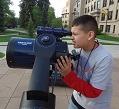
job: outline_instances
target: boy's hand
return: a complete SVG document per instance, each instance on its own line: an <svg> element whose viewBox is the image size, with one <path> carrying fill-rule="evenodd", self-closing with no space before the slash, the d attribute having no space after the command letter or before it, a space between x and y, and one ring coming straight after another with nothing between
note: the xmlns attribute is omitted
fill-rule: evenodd
<svg viewBox="0 0 119 109"><path fill-rule="evenodd" d="M56 66L58 71L61 72L61 73L64 77L68 75L71 71L72 61L71 63L71 58L69 58L66 56L65 55L65 60L61 55L60 59L62 60L57 59L57 61Z"/></svg>

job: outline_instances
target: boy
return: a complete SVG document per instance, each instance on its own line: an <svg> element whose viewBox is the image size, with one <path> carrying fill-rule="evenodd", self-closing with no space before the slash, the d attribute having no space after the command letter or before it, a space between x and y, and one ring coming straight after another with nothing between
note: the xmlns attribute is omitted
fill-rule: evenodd
<svg viewBox="0 0 119 109"><path fill-rule="evenodd" d="M72 62L71 59L66 56L65 55L65 60L61 55L61 62L58 58L56 66L58 70L63 76L63 81L70 87L74 89L69 105L68 109L110 109L111 100L112 92L112 77L113 67L114 65L112 56L108 50L107 50L100 44L95 40L98 30L98 26L96 21L93 16L88 15L85 15L78 17L73 21L71 30L72 34L71 39L73 43L74 48L80 48L80 50L78 60ZM73 65L73 70L72 67L72 63Z"/></svg>

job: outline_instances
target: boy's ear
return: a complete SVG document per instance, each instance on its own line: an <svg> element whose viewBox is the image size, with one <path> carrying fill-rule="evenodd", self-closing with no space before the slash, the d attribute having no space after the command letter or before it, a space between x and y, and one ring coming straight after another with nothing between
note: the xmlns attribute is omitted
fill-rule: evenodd
<svg viewBox="0 0 119 109"><path fill-rule="evenodd" d="M88 41L89 40L94 39L95 33L94 35L94 31L89 31Z"/></svg>

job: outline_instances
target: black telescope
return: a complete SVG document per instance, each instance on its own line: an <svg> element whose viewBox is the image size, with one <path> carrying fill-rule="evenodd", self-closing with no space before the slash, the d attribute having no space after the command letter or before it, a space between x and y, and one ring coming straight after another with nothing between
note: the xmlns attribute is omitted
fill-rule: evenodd
<svg viewBox="0 0 119 109"><path fill-rule="evenodd" d="M37 36L35 39L27 38L16 38L14 37L9 40L6 53L6 58L8 66L12 68L26 68L31 69L32 67L32 72L29 84L28 91L24 91L22 97L19 109L55 109L55 98L56 98L54 94L49 92L49 75L50 65L53 65L60 56L65 56L65 55L69 56L69 52L67 44L67 42L63 42L60 38L61 38L64 36L70 35L72 34L68 31L62 28L51 28L39 26L37 28Z"/></svg>

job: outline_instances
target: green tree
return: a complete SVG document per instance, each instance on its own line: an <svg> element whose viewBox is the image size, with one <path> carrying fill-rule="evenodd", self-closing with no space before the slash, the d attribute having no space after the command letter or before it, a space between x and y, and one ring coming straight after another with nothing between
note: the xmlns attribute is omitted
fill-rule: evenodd
<svg viewBox="0 0 119 109"><path fill-rule="evenodd" d="M32 21L36 24L34 25L39 25L39 24L43 26L47 26L48 18L47 20L48 14L48 9L50 4L49 0L21 0L20 3L20 26L24 28L26 28L28 24L29 19L30 17L28 16L31 16Z"/></svg>
<svg viewBox="0 0 119 109"><path fill-rule="evenodd" d="M28 34L32 39L34 35L34 24L31 17L30 18L28 23L27 32Z"/></svg>
<svg viewBox="0 0 119 109"><path fill-rule="evenodd" d="M43 14L41 10L40 10L38 6L35 6L33 10L33 18L34 16L35 24L34 22L35 27L43 25Z"/></svg>
<svg viewBox="0 0 119 109"><path fill-rule="evenodd" d="M50 3L49 0L36 0L37 4L39 8L43 14L43 20L42 18L43 24L43 26L47 26L48 22L48 11Z"/></svg>
<svg viewBox="0 0 119 109"><path fill-rule="evenodd" d="M48 26L52 26L52 21L56 18L55 15L54 8L53 7L49 7L48 12Z"/></svg>
<svg viewBox="0 0 119 109"><path fill-rule="evenodd" d="M4 18L5 26L9 28L12 28L17 27L17 23L14 12L12 10L10 14L6 14Z"/></svg>
<svg viewBox="0 0 119 109"><path fill-rule="evenodd" d="M20 25L20 21L19 18L16 17L15 19L17 26Z"/></svg>
<svg viewBox="0 0 119 109"><path fill-rule="evenodd" d="M33 11L35 4L35 0L21 0L20 3L20 23L21 21L20 25L21 27L26 28L28 25L29 20L30 16L29 18L30 15L33 22L34 21L33 12Z"/></svg>
<svg viewBox="0 0 119 109"><path fill-rule="evenodd" d="M20 13L19 11L20 19L20 26L21 28L25 28L26 26L27 19L26 18L26 7L25 9L26 5L24 0L21 0L20 3Z"/></svg>
<svg viewBox="0 0 119 109"><path fill-rule="evenodd" d="M3 6L4 2L5 1L1 0L0 5L0 33L4 31L4 7Z"/></svg>
<svg viewBox="0 0 119 109"><path fill-rule="evenodd" d="M14 12L9 9L9 5L10 5L13 3L9 0L1 0L0 3L0 30L1 32L4 31L4 26L10 22L8 21L12 21L12 24L14 20L13 20L15 15ZM12 20L10 19L13 18ZM14 21L14 23L15 23L15 22Z"/></svg>
<svg viewBox="0 0 119 109"><path fill-rule="evenodd" d="M10 10L9 6L13 4L11 1L12 0L4 0L4 6L3 4L4 10L4 12L5 16L9 16L14 17L15 15L15 13L14 12Z"/></svg>
<svg viewBox="0 0 119 109"><path fill-rule="evenodd" d="M61 18L55 18L52 22L52 26L56 28L61 28L62 26L62 22Z"/></svg>

